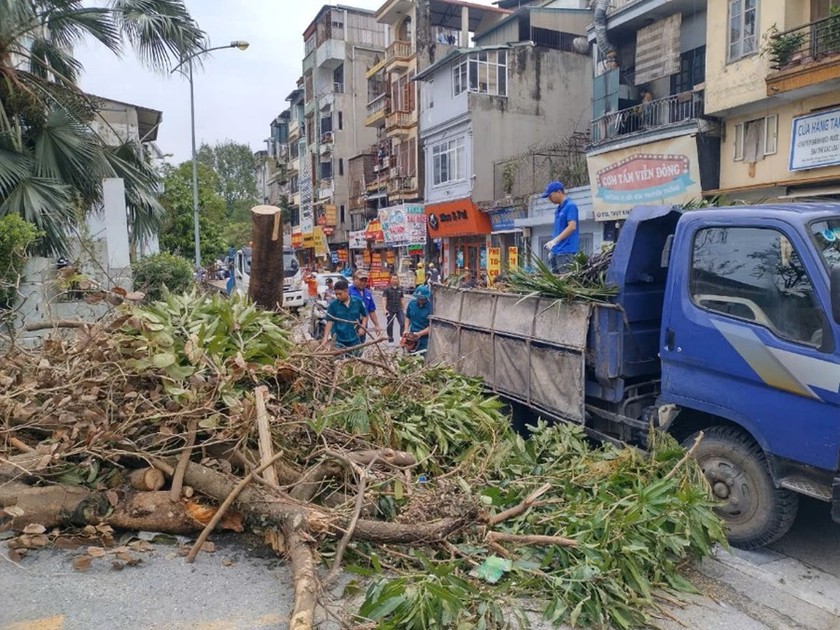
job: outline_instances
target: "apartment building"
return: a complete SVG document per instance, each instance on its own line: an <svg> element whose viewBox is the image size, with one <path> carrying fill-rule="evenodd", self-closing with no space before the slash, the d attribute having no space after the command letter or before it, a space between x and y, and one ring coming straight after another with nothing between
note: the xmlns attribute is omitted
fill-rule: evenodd
<svg viewBox="0 0 840 630"><path fill-rule="evenodd" d="M707 25L707 70L706 111L724 120L725 132L720 151L720 187L716 192L729 198L752 201L820 199L840 199L840 14L835 0L708 0Z"/></svg>
<svg viewBox="0 0 840 630"><path fill-rule="evenodd" d="M297 186L299 190L299 230L302 250L310 250L302 256L305 262L315 255L315 243L328 242L330 249L346 250L350 225L349 204L350 194L348 162L363 147L372 145L376 139L376 132L362 125L366 115L365 70L385 53L385 27L377 22L374 12L340 5L324 5L303 33L304 45L302 95L302 119L297 120L298 145ZM320 247L319 254L324 254L324 247Z"/></svg>
<svg viewBox="0 0 840 630"><path fill-rule="evenodd" d="M588 37L593 46L595 69L592 98L592 121L587 158L595 219L610 224L605 229L614 229L617 220L625 218L633 206L646 203L683 203L699 200L703 194L719 189L721 130L719 122L711 116L708 100L715 81L707 79L707 60L714 57L714 38L723 36L723 24L715 25L715 3L702 0L664 2L652 0L594 0L593 22Z"/></svg>
<svg viewBox="0 0 840 630"><path fill-rule="evenodd" d="M425 210L429 235L440 248L438 253L445 273L455 273L467 269L480 273L486 269L493 228L490 213L483 211L493 206L498 194L494 166L499 160L528 151L550 139L571 138L589 123L591 107L591 61L587 55L574 50L539 46L532 41L511 43L488 43L469 48L455 48L416 76L421 85L420 135L425 157ZM505 25L500 23L488 30L487 38ZM565 31L573 40L574 30L570 25ZM483 34L477 41L487 41Z"/></svg>

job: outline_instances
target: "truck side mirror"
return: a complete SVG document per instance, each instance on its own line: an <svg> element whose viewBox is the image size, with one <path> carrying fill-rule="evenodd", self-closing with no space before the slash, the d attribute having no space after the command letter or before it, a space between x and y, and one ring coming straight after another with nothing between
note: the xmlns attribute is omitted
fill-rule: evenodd
<svg viewBox="0 0 840 630"><path fill-rule="evenodd" d="M830 295L832 315L835 322L840 324L840 266L836 266L831 269L830 276Z"/></svg>

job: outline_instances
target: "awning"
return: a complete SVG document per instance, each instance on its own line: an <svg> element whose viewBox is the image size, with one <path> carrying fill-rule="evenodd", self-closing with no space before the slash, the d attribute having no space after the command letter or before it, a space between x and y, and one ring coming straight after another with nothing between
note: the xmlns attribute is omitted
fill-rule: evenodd
<svg viewBox="0 0 840 630"><path fill-rule="evenodd" d="M830 186L828 187L806 188L788 188L787 194L779 197L781 199L797 199L815 197L835 196L840 197L840 186Z"/></svg>

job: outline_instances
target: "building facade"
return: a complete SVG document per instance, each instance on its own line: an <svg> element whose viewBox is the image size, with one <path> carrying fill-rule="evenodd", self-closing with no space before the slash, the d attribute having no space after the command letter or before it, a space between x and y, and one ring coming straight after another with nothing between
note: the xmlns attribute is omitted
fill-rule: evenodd
<svg viewBox="0 0 840 630"><path fill-rule="evenodd" d="M720 184L718 192L728 198L757 202L771 200L840 199L840 16L836 3L827 0L772 2L768 0L708 0L707 89L706 111L724 120L725 132L720 151Z"/></svg>
<svg viewBox="0 0 840 630"><path fill-rule="evenodd" d="M633 206L646 203L686 203L700 200L703 194L719 189L721 132L719 121L710 115L707 99L712 82L706 80L707 56L714 47L707 44L707 17L714 13L704 1L663 3L656 0L619 1L595 0L592 27L587 38L593 43L595 70L592 98L592 121L587 158L595 217L600 221L614 224L626 217ZM708 33L714 34L710 23Z"/></svg>

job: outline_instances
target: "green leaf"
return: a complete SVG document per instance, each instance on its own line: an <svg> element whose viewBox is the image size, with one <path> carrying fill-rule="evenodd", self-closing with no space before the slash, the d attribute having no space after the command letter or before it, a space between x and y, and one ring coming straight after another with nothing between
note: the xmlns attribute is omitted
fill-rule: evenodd
<svg viewBox="0 0 840 630"><path fill-rule="evenodd" d="M476 576L491 584L497 583L505 573L510 571L512 567L512 560L501 558L495 555L490 555L476 570Z"/></svg>

